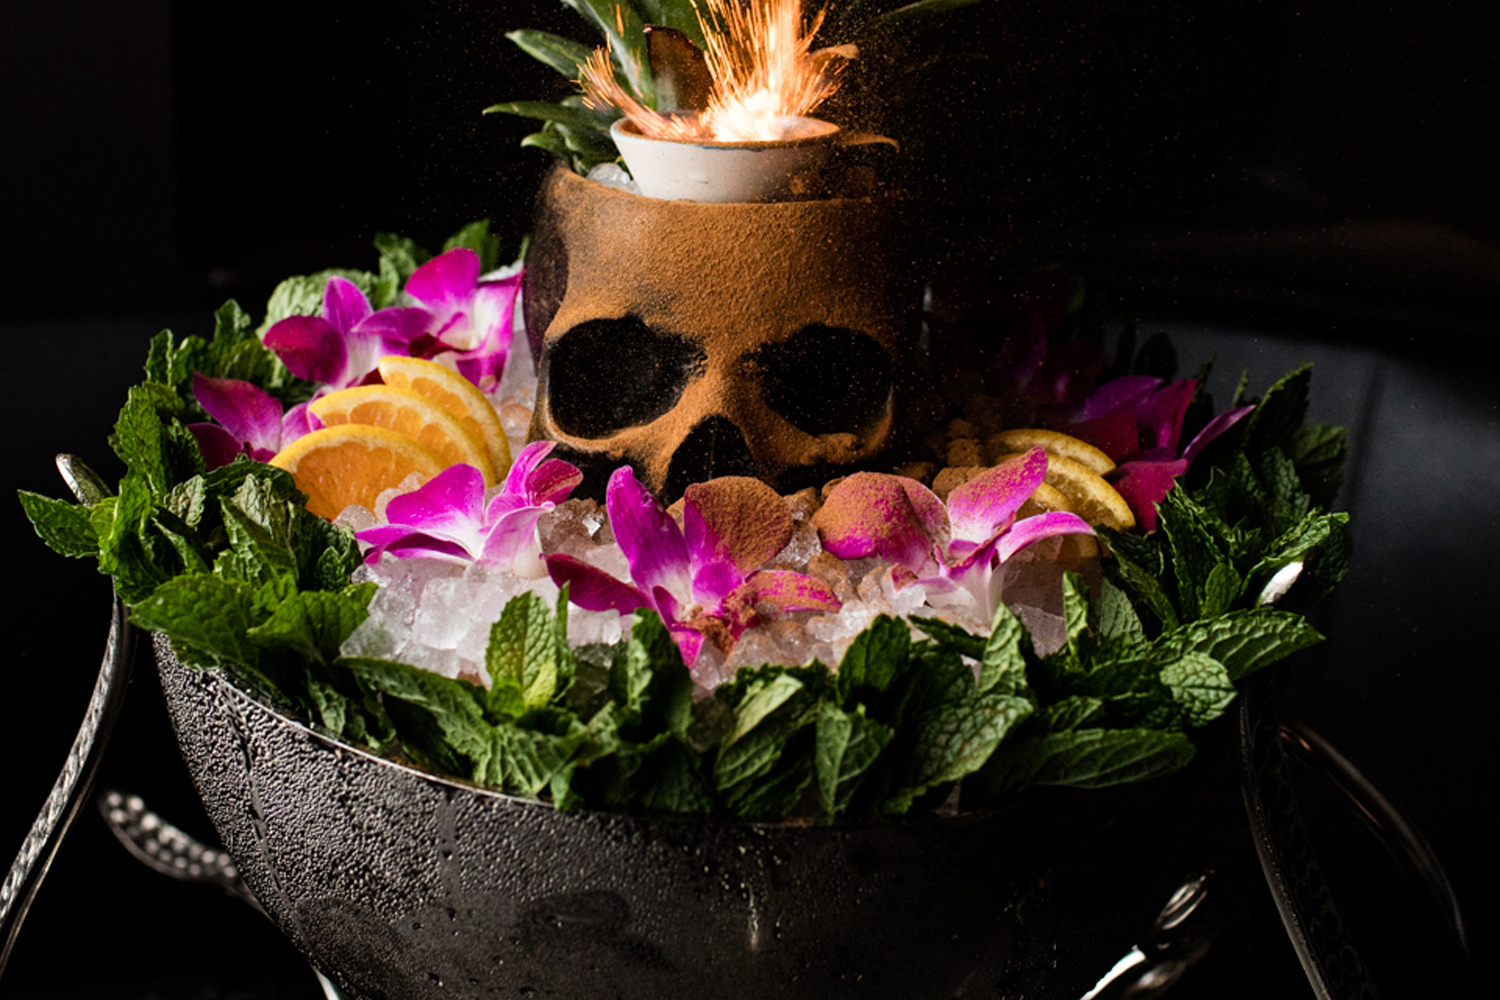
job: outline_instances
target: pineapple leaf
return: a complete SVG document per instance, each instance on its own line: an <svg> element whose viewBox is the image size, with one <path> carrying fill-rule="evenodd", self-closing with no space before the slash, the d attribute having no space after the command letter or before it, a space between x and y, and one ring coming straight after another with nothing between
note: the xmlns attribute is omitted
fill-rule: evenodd
<svg viewBox="0 0 1500 1000"><path fill-rule="evenodd" d="M656 102L654 82L650 68L642 14L639 3L628 0L623 6L611 0L562 0L566 4L604 33L615 62L626 84L644 106L654 108Z"/></svg>
<svg viewBox="0 0 1500 1000"><path fill-rule="evenodd" d="M580 65L590 57L591 49L584 44L540 30L521 29L507 33L506 37L528 54L571 80L577 80L580 75Z"/></svg>
<svg viewBox="0 0 1500 1000"><path fill-rule="evenodd" d="M499 112L555 123L575 129L598 132L608 127L608 118L601 122L600 117L590 109L565 104L530 101L498 103L483 110L485 114Z"/></svg>

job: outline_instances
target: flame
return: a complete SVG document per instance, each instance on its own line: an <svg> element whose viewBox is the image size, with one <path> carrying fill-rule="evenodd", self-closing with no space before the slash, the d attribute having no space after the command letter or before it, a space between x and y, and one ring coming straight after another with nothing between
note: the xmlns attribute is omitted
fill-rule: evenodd
<svg viewBox="0 0 1500 1000"><path fill-rule="evenodd" d="M775 140L787 137L787 117L804 117L836 91L848 56L842 50L811 54L812 40L824 20L824 10L805 21L799 0L703 0L704 8L693 2L705 40L704 59L714 85L706 108L695 115L666 115L643 106L616 79L608 48L596 49L581 70L586 102L595 107L616 106L647 136L665 139L730 142Z"/></svg>

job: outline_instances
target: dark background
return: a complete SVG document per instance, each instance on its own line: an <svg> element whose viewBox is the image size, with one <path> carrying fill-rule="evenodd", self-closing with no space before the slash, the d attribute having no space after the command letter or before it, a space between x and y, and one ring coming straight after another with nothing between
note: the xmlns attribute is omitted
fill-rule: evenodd
<svg viewBox="0 0 1500 1000"><path fill-rule="evenodd" d="M1109 4L995 1L953 16L944 33L907 39L887 69L923 66L922 80L872 98L851 88L845 103L903 141L929 209L929 247L952 266L1007 273L1062 259L1149 325L1172 329L1187 360L1215 353L1230 385L1242 364L1254 364L1258 387L1301 360L1318 360L1315 416L1352 425L1354 462L1343 502L1353 513L1359 554L1349 583L1319 618L1333 640L1306 661L1286 703L1339 742L1410 810L1444 860L1470 921L1475 955L1493 954L1497 939L1493 733L1496 655L1485 615L1499 594L1490 566L1500 542L1500 426L1492 374L1500 290L1500 157L1493 135L1500 77L1492 44L1500 14L1474 5L1337 1ZM545 157L516 147L526 123L479 114L491 102L564 93L566 86L506 42L504 31L530 25L585 37L572 13L547 3L111 0L8 0L0 17L0 319L9 385L0 396L5 486L63 495L51 456L73 450L111 476L119 470L103 441L156 329L207 333L212 309L231 294L255 314L278 278L330 266L371 266L374 233L399 230L432 247L463 223L486 215L518 246ZM131 861L90 811L64 846L19 944L0 996L281 996L310 978L262 919L207 887L173 884ZM108 581L43 549L12 503L2 503L6 546L23 572L4 601L17 643L7 661L0 722L12 762L0 803L0 857L17 846L59 767L87 699L107 625ZM1328 820L1321 852L1347 858L1343 884L1390 968L1387 993L1399 997L1433 958L1426 917L1354 826ZM141 669L101 780L135 791L191 833L211 838L174 751L154 679ZM1206 996L1290 995L1298 970L1266 909L1182 989Z"/></svg>

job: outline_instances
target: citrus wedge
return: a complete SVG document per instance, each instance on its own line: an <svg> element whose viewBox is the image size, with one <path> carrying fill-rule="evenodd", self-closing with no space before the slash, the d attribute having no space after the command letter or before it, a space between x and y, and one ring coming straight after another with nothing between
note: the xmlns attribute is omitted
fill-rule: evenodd
<svg viewBox="0 0 1500 1000"><path fill-rule="evenodd" d="M414 392L437 404L456 418L472 435L483 443L489 456L496 479L503 478L510 466L512 458L508 441L497 412L482 392L464 376L436 362L418 358L391 355L383 358L378 362L378 369L386 385Z"/></svg>
<svg viewBox="0 0 1500 1000"><path fill-rule="evenodd" d="M1095 446L1075 437L1052 430L1036 428L1018 428L1003 431L991 436L987 442L987 450L993 455L1020 453L1039 446L1043 448L1050 458L1054 456L1065 458L1082 465L1100 476L1107 474L1115 468L1115 463L1107 454Z"/></svg>
<svg viewBox="0 0 1500 1000"><path fill-rule="evenodd" d="M1074 460L1058 455L1049 454L1045 483L1054 487L1065 496L1073 512L1092 525L1102 525L1119 530L1127 530L1136 524L1133 512L1119 493L1096 473ZM1013 456L1002 454L995 457L997 463Z"/></svg>
<svg viewBox="0 0 1500 1000"><path fill-rule="evenodd" d="M460 463L466 463L480 470L486 485L494 485L495 473L486 446L440 405L412 391L387 385L363 385L336 391L313 401L308 408L327 426L362 425L385 428L407 436L424 447L438 458L443 468Z"/></svg>
<svg viewBox="0 0 1500 1000"><path fill-rule="evenodd" d="M308 510L331 521L347 506L357 503L373 511L381 491L399 486L413 471L429 479L445 468L439 457L410 437L385 428L351 424L324 428L302 436L271 459L271 464L292 474L298 488L309 496Z"/></svg>

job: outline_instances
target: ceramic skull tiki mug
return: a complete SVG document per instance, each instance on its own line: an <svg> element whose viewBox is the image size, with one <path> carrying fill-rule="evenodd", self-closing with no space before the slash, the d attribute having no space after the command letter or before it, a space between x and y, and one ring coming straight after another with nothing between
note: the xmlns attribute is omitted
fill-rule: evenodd
<svg viewBox="0 0 1500 1000"><path fill-rule="evenodd" d="M815 485L872 459L889 444L895 423L896 389L918 330L921 288L902 200L882 197L750 204L705 204L638 197L558 169L544 184L526 278L525 319L538 365L538 390L530 437L553 440L587 475L582 493L601 497L609 472L625 463L659 496L671 503L691 483L723 475L753 475L784 491Z"/></svg>

